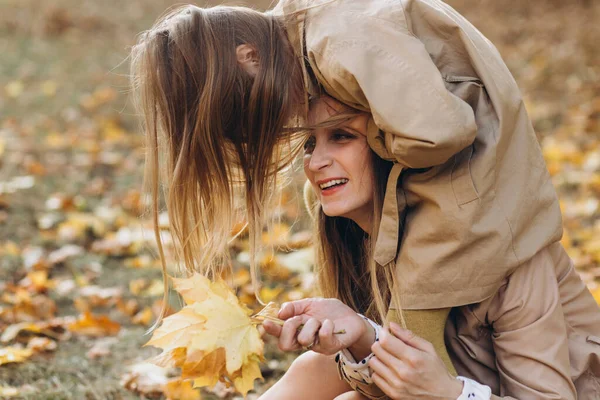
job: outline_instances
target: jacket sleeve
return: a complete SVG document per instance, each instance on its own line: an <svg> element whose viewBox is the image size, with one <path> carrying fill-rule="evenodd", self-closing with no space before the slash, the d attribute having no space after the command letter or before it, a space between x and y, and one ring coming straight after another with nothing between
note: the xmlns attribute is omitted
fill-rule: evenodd
<svg viewBox="0 0 600 400"><path fill-rule="evenodd" d="M385 148L389 158L393 158L401 164L410 168L424 168L442 164L474 141L477 131L473 110L468 104L447 90L442 76L421 41L409 32L397 27L373 23L377 33L377 40L354 39L328 44L328 50L321 60L325 70L319 71L333 93L344 102L370 111L377 127L383 132L383 137L378 131L380 145ZM371 146L379 155L383 156L373 144L369 136Z"/></svg>
<svg viewBox="0 0 600 400"><path fill-rule="evenodd" d="M529 262L519 267L508 279L507 285L502 287L488 310L488 318L492 328L492 339L500 381L501 395L510 397L494 397L494 399L554 399L573 400L577 398L575 387L571 379L569 354L566 324L561 304L557 280L552 259L546 251L537 255Z"/></svg>

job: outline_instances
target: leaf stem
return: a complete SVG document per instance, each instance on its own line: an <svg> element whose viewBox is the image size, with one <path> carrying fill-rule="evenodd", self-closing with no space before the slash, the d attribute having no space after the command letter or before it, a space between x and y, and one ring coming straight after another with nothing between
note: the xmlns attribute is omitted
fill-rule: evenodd
<svg viewBox="0 0 600 400"><path fill-rule="evenodd" d="M266 320L270 321L280 326L284 325L285 321L275 317L265 316L260 315L262 316L255 316L251 317L253 323L257 324L258 325L262 324ZM335 334L343 334L347 333L345 329L341 329L341 330L333 332ZM301 324L298 328L299 331L303 328L304 324Z"/></svg>

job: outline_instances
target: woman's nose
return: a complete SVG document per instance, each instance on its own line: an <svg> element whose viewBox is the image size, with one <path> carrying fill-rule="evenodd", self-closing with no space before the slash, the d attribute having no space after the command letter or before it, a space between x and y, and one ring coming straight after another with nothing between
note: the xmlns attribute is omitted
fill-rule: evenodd
<svg viewBox="0 0 600 400"><path fill-rule="evenodd" d="M309 163L309 170L313 171L317 171L327 167L332 164L332 158L330 153L325 146L320 146L316 145L311 155Z"/></svg>

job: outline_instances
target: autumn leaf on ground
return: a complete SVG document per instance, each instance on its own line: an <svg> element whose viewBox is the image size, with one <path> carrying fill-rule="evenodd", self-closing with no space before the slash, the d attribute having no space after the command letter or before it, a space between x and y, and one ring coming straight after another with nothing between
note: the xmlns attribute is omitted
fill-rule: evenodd
<svg viewBox="0 0 600 400"><path fill-rule="evenodd" d="M0 348L0 365L11 363L16 363L23 362L33 355L34 351L32 349L28 348L9 347Z"/></svg>
<svg viewBox="0 0 600 400"><path fill-rule="evenodd" d="M10 325L5 328L0 338L0 342L7 343L18 338L21 333L26 334L44 335L52 338L56 340L65 340L69 338L70 334L66 332L64 327L71 321L61 318L55 318L47 321L29 322L23 322Z"/></svg>
<svg viewBox="0 0 600 400"><path fill-rule="evenodd" d="M250 310L241 304L235 295L223 281L212 282L200 274L196 274L188 279L173 279L175 289L180 293L187 305L180 311L164 319L162 324L154 333L152 339L146 344L164 349L163 353L152 361L162 366L173 366L182 368L183 377L194 380L194 386L213 386L219 381L232 383L239 392L245 395L252 388L256 378L263 379L258 365L263 359L263 343Z"/></svg>
<svg viewBox="0 0 600 400"><path fill-rule="evenodd" d="M143 395L147 398L155 398L163 394L163 386L168 383L169 379L168 376L172 376L174 371L169 368L164 368L145 362L144 363L134 364L127 369L129 370L121 379L121 385L125 388L138 394Z"/></svg>
<svg viewBox="0 0 600 400"><path fill-rule="evenodd" d="M106 316L102 315L96 316L89 312L84 312L84 314L76 321L67 326L68 330L72 332L87 336L100 337L107 335L114 335L118 333L120 329L120 325L117 323L111 320Z"/></svg>
<svg viewBox="0 0 600 400"><path fill-rule="evenodd" d="M27 348L32 350L37 353L42 352L49 351L53 351L57 349L57 342L45 337L34 337L27 343Z"/></svg>

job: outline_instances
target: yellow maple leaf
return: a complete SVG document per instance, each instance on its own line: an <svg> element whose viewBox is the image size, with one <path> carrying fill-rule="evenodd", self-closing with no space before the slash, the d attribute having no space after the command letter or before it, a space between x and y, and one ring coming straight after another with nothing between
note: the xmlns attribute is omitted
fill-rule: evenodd
<svg viewBox="0 0 600 400"><path fill-rule="evenodd" d="M169 381L163 387L163 392L168 400L201 400L202 397L199 391L193 388L191 382L187 382L177 378Z"/></svg>
<svg viewBox="0 0 600 400"><path fill-rule="evenodd" d="M182 367L182 378L190 378L194 377L194 387L213 386L220 380L224 380L224 377L227 376L226 363L226 355L223 348L220 348L208 354L200 351L193 352ZM235 388L244 394L248 391L242 392L241 388Z"/></svg>
<svg viewBox="0 0 600 400"><path fill-rule="evenodd" d="M181 279L174 278L172 279L174 287L188 305L191 304L205 301L212 296L217 296L234 305L239 305L241 306L237 298L229 288L226 283L221 280L214 282L199 274L194 274L191 278Z"/></svg>
<svg viewBox="0 0 600 400"><path fill-rule="evenodd" d="M260 378L262 379L262 375L259 367L260 359L256 358L256 356L249 356L252 362L248 362L243 365L240 372L235 374L232 376L234 385L239 392L243 393L247 393L248 391L253 389L255 379Z"/></svg>
<svg viewBox="0 0 600 400"><path fill-rule="evenodd" d="M193 334L197 331L204 329L204 324L206 320L205 316L197 314L190 306L186 306L176 313L165 318L162 324L153 334L152 338L144 345L150 345L161 348L165 351L169 351L179 347L188 347Z"/></svg>
<svg viewBox="0 0 600 400"><path fill-rule="evenodd" d="M0 349L0 365L11 363L18 363L23 362L33 355L33 350L29 348L5 347Z"/></svg>
<svg viewBox="0 0 600 400"><path fill-rule="evenodd" d="M172 366L179 367L182 365L186 358L186 353L187 351L185 347L178 347L171 350L163 352L148 361L160 367L167 368Z"/></svg>
<svg viewBox="0 0 600 400"><path fill-rule="evenodd" d="M250 317L251 311L239 302L236 296L222 280L213 282L198 273L187 279L173 279L175 289L180 293L187 305L178 312L164 319L162 324L154 333L148 344L164 349L163 353L151 361L162 366L173 366L182 368L182 379L194 379L194 387L213 386L219 381L234 385L237 391L245 395L252 388L256 378L262 379L259 364L263 357L263 342L256 327L257 321Z"/></svg>
<svg viewBox="0 0 600 400"><path fill-rule="evenodd" d="M191 305L197 313L207 317L204 329L195 333L191 340L190 348L194 350L201 350L209 353L220 347L226 348L226 369L231 375L249 361L250 354L262 354L264 345L255 324L250 318L248 311L239 305L232 304L219 296L212 296L203 302Z"/></svg>

